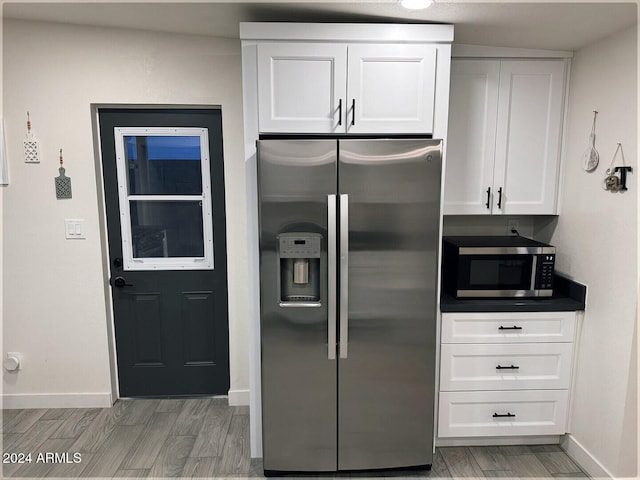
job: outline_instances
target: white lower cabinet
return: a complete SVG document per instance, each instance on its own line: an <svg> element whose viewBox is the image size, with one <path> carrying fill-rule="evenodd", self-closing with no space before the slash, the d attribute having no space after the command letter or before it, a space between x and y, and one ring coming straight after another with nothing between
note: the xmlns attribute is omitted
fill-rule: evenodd
<svg viewBox="0 0 640 480"><path fill-rule="evenodd" d="M440 387L445 391L486 390L559 389L568 389L570 381L572 353L572 343L559 343L555 344L520 344L510 345L499 344L493 345L471 344L442 344Z"/></svg>
<svg viewBox="0 0 640 480"><path fill-rule="evenodd" d="M441 392L439 399L439 421L438 436L443 437L474 437L524 435L549 435L564 434L566 430L568 403L568 390L525 390L523 391L485 391L463 392Z"/></svg>
<svg viewBox="0 0 640 480"><path fill-rule="evenodd" d="M576 316L576 312L514 312L484 313L442 313L442 320L439 383L438 438L540 435L557 435L566 433L569 392L571 382Z"/></svg>
<svg viewBox="0 0 640 480"><path fill-rule="evenodd" d="M505 343L555 343L560 342L573 343L576 325L576 312L567 312L511 312L479 313L460 312L443 314L442 333L442 344L462 344L475 343L482 344Z"/></svg>

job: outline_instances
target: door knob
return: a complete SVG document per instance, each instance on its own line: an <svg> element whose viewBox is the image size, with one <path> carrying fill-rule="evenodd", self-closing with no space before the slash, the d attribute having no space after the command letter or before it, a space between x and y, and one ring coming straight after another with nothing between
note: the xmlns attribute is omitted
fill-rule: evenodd
<svg viewBox="0 0 640 480"><path fill-rule="evenodd" d="M128 286L133 286L133 285L126 282L125 278L121 276L116 276L113 281L113 285L118 288L120 288Z"/></svg>

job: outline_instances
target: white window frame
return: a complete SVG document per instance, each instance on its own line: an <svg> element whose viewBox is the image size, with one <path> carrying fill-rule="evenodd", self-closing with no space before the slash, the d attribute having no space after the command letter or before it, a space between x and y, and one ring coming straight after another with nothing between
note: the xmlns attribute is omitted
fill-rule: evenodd
<svg viewBox="0 0 640 480"><path fill-rule="evenodd" d="M208 130L204 128L144 127L115 127L114 131L118 185L118 192L122 243L123 267L124 271L185 270L214 270L213 227L212 218ZM130 195L129 190L128 169L124 139L129 136L196 136L200 138L202 190L202 195ZM204 252L204 257L169 257L135 258L133 252L130 207L132 201L200 201L202 209Z"/></svg>

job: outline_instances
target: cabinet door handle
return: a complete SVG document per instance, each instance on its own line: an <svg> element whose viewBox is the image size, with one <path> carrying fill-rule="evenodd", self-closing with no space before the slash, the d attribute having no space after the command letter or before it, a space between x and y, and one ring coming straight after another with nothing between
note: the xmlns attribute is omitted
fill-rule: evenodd
<svg viewBox="0 0 640 480"><path fill-rule="evenodd" d="M518 369L521 367L511 364L513 365L507 366L497 365L496 368L497 370L506 369L511 369L516 370L514 369Z"/></svg>
<svg viewBox="0 0 640 480"><path fill-rule="evenodd" d="M352 101L352 108L351 106L352 112L352 116L351 125L354 126L355 124L355 101L356 103L355 97Z"/></svg>
<svg viewBox="0 0 640 480"><path fill-rule="evenodd" d="M341 126L342 124L342 99L339 99L338 112L339 117L338 121L338 125Z"/></svg>
<svg viewBox="0 0 640 480"><path fill-rule="evenodd" d="M494 413L493 415L493 418L497 418L512 417L516 417L516 415L509 412L508 412L505 414Z"/></svg>
<svg viewBox="0 0 640 480"><path fill-rule="evenodd" d="M487 196L487 200L485 205L487 209L490 209L490 203L491 191L491 187L488 187L486 191Z"/></svg>
<svg viewBox="0 0 640 480"><path fill-rule="evenodd" d="M503 189L501 186L498 191L498 201L497 205L499 209L501 209L502 199L502 193Z"/></svg>
<svg viewBox="0 0 640 480"><path fill-rule="evenodd" d="M497 329L502 330L522 330L522 327L518 326L514 326L508 327L501 326Z"/></svg>

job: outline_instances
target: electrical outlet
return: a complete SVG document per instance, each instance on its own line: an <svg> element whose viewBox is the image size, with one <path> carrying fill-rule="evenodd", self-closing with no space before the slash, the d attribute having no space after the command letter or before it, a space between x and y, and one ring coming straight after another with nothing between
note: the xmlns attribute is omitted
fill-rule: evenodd
<svg viewBox="0 0 640 480"><path fill-rule="evenodd" d="M519 231L519 219L509 219L507 223L507 235L517 235Z"/></svg>
<svg viewBox="0 0 640 480"><path fill-rule="evenodd" d="M13 372L22 369L22 355L18 352L7 352L6 356L4 360L4 368L8 371Z"/></svg>

